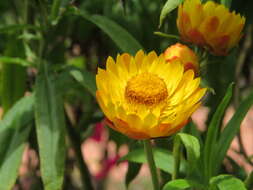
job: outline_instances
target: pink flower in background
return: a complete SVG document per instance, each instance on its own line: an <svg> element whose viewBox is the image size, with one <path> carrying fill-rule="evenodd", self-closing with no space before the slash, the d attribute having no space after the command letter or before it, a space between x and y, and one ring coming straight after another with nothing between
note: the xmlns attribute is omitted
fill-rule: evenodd
<svg viewBox="0 0 253 190"><path fill-rule="evenodd" d="M95 176L95 179L100 180L106 177L111 169L113 167L117 164L117 160L118 161L120 157L119 155L115 155L114 157L110 158L107 159L103 161L103 166L101 170L96 174L95 174L94 178Z"/></svg>
<svg viewBox="0 0 253 190"><path fill-rule="evenodd" d="M90 138L95 141L97 142L101 142L103 139L103 137L105 133L104 123L103 121L95 124L95 128L93 132L93 133Z"/></svg>

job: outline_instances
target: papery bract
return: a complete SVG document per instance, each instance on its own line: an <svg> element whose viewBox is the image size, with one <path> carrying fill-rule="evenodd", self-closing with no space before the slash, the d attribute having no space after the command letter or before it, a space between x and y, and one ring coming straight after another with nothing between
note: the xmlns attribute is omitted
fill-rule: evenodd
<svg viewBox="0 0 253 190"><path fill-rule="evenodd" d="M187 124L189 118L194 111L198 108L201 103L200 101L207 90L204 88L200 88L200 78L196 78L192 69L188 70L184 73L184 67L181 62L177 60L173 61L167 64L163 54L158 57L154 51L146 55L143 51L140 51L133 57L126 53L117 56L116 63L112 57L107 58L106 70L99 68L96 77L97 90L96 95L98 102L107 119L107 124L112 128L134 139L146 139L158 137L168 136L176 132Z"/></svg>
<svg viewBox="0 0 253 190"><path fill-rule="evenodd" d="M230 49L236 45L240 39L242 35L241 33L245 23L245 17L241 16L233 11L234 12L230 12L224 5L218 4L212 1L208 1L204 4L201 4L200 0L185 0L184 3L179 6L178 11L177 26L182 39L185 41L193 43L210 49L213 54L218 55L226 55Z"/></svg>

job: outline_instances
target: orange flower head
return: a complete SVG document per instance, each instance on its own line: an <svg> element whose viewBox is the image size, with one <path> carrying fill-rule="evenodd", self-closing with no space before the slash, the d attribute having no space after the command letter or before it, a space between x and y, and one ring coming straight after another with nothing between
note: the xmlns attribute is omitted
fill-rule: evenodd
<svg viewBox="0 0 253 190"><path fill-rule="evenodd" d="M201 99L206 92L206 88L200 88L200 77L196 78L193 69L184 71L184 67L179 60L172 60L168 65L162 53L159 57L154 51L147 54L140 50L134 57L127 54L118 55L116 61L110 57L107 59L106 70L99 68L96 77L97 90L96 94L97 100L106 117L107 124L112 128L134 139L145 139L168 136L180 130L188 121L192 113L198 108L201 103Z"/></svg>
<svg viewBox="0 0 253 190"><path fill-rule="evenodd" d="M196 75L199 71L199 67L198 58L194 52L191 49L184 45L179 43L177 43L167 48L164 53L165 60L169 63L177 60L181 62L183 64L184 68L185 71L189 69L193 69Z"/></svg>
<svg viewBox="0 0 253 190"><path fill-rule="evenodd" d="M245 17L241 16L233 11L234 12L230 12L224 5L218 4L212 1L208 1L204 4L201 4L200 0L185 0L184 3L179 6L178 11L177 26L182 39L185 41L197 44L198 45L203 46L211 50L212 53L216 55L226 55L230 49L234 47L239 41L242 36L242 32L245 22Z"/></svg>

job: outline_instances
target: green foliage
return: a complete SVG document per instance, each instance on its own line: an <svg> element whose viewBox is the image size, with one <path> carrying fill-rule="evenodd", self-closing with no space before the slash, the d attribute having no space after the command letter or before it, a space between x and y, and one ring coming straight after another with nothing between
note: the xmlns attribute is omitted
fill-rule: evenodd
<svg viewBox="0 0 253 190"><path fill-rule="evenodd" d="M1 143L0 150L0 189L11 190L15 182L18 175L18 170L21 162L22 156L31 128L34 117L33 115L34 109L34 97L35 96L31 95L26 97L21 98L6 114L0 123L0 145Z"/></svg>
<svg viewBox="0 0 253 190"><path fill-rule="evenodd" d="M109 19L104 16L96 15L90 15L85 12L80 10L80 13L78 10L76 14L80 15L84 18L88 20L96 25L112 39L123 52L127 52L133 55L135 55L135 54L138 50L143 49L142 47L136 39L130 35L127 31L116 23Z"/></svg>
<svg viewBox="0 0 253 190"><path fill-rule="evenodd" d="M129 152L118 161L128 161L128 170L126 174L125 183L127 187L138 176L142 164L147 163L145 152L138 141L130 139L110 129L104 128L104 116L98 108L96 101L96 72L98 67L103 68L109 55L114 56L118 53L126 52L132 55L141 49L147 52L153 50L160 54L170 45L177 42L186 44L201 55L200 60L209 64L201 66L200 77L204 86L215 91L204 98L203 105L210 109L209 117L205 123L208 127L206 131L200 131L197 122L190 121L181 132L174 136L174 141L169 138L157 139L153 140L155 164L160 171L163 190L197 189L202 190L243 190L253 188L253 174L246 176L246 171L232 157L227 159L231 164L233 170L227 170L223 162L233 138L237 135L242 121L253 103L251 63L252 63L252 41L246 36L252 36L252 0L214 0L246 17L246 26L240 44L224 57L215 56L200 47L181 41L176 24L177 14L176 9L183 0L134 0L100 0L84 1L55 0L21 1L0 1L0 114L2 119L0 123L0 190L21 189L23 176L18 173L24 150L26 146L37 154L40 164L30 168L28 177L33 183L27 189L64 190L93 189L93 184L102 189L105 179L94 180L83 157L83 142L89 142L91 136L97 132L93 125L98 122L103 125L101 139L96 143L101 143L105 149L102 154L101 163L107 163L107 159L111 153L106 148L113 143L117 155L122 146L128 146ZM222 131L222 122L231 101L237 111ZM252 161L244 152L243 156L247 162L253 165ZM106 164L105 170L110 169ZM240 153L244 151L240 146Z"/></svg>
<svg viewBox="0 0 253 190"><path fill-rule="evenodd" d="M228 190L226 189L235 190L246 190L246 189L242 181L232 176L228 175L221 175L211 178L210 182L211 186L210 189L215 189L216 186L218 189L219 190Z"/></svg>
<svg viewBox="0 0 253 190"><path fill-rule="evenodd" d="M9 64L5 62L3 62L2 69L3 72L1 82L2 80L1 87L1 93L2 91L1 99L4 112L7 112L17 100L23 96L25 91L26 86L25 85L26 76L25 69L23 66L15 64ZM7 47L4 53L8 56L18 56L23 57L23 52L19 50L23 48L21 42L16 40L10 39L10 40ZM8 59L4 61L10 61L12 60Z"/></svg>
<svg viewBox="0 0 253 190"><path fill-rule="evenodd" d="M210 177L213 173L212 171L213 169L213 165L216 163L217 159L216 155L214 154L215 150L217 147L217 141L220 135L220 131L219 131L221 123L221 121L224 115L226 109L231 99L232 95L232 90L233 84L231 84L228 88L226 93L223 99L213 116L208 128L205 144L204 153L204 157L205 171L206 175Z"/></svg>
<svg viewBox="0 0 253 190"><path fill-rule="evenodd" d="M253 93L251 93L246 99L242 101L237 110L231 119L225 127L220 136L220 138L218 142L217 148L214 154L215 156L216 154L216 163L218 163L215 168L216 168L216 171L214 172L217 172L219 168L219 166L223 160L231 143L233 139L237 134L240 128L241 123L248 111L253 104Z"/></svg>
<svg viewBox="0 0 253 190"><path fill-rule="evenodd" d="M63 108L63 100L59 93L57 96L57 91L55 82L54 78L48 70L46 63L42 63L42 67L36 81L35 98L35 114L36 128L38 139L40 159L41 173L44 185L46 190L58 190L62 189L63 180L64 176L65 154L66 150L65 143L65 124Z"/></svg>
<svg viewBox="0 0 253 190"><path fill-rule="evenodd" d="M194 171L195 175L197 170L198 172L199 166L200 150L200 146L199 142L197 138L191 135L182 133L178 133L175 138L179 138L180 140L184 146L187 152L187 165L188 163L187 172L188 176L192 176Z"/></svg>
<svg viewBox="0 0 253 190"><path fill-rule="evenodd" d="M90 73L87 71L72 70L71 72L70 70L70 73L76 81L77 81L90 93L95 97L96 89L95 79L94 75Z"/></svg>
<svg viewBox="0 0 253 190"><path fill-rule="evenodd" d="M191 183L187 180L181 179L177 179L179 180L174 180L167 183L165 185L163 188L163 190L183 190L188 188L191 187Z"/></svg>
<svg viewBox="0 0 253 190"><path fill-rule="evenodd" d="M168 151L163 149L158 148L155 148L153 149L154 153L154 157L156 166L162 170L168 173L172 174L173 170L173 165L174 163L172 154ZM122 161L126 160L131 162L140 163L145 163L147 162L144 150L142 149L135 149L126 155L121 158L120 161ZM183 165L185 164L182 164L182 170L184 166Z"/></svg>
<svg viewBox="0 0 253 190"><path fill-rule="evenodd" d="M178 5L179 5L184 1L182 0L167 0L163 8L162 9L160 16L159 28L160 26L161 28L161 26L163 22L163 21L170 12L178 7Z"/></svg>

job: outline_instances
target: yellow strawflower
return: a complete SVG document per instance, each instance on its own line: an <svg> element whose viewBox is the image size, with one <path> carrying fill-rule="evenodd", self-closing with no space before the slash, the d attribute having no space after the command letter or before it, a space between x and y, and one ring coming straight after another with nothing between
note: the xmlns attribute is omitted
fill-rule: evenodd
<svg viewBox="0 0 253 190"><path fill-rule="evenodd" d="M230 49L236 45L239 41L242 35L241 33L245 23L245 17L241 16L233 11L234 12L230 12L224 5L218 4L212 1L208 1L204 4L201 4L200 0L185 0L184 3L179 6L178 13L177 24L179 32L183 40L202 46L209 48L213 54L218 55L226 55Z"/></svg>
<svg viewBox="0 0 253 190"><path fill-rule="evenodd" d="M184 45L179 43L177 43L169 47L165 50L164 55L165 58L167 63L173 62L177 60L181 62L183 64L184 68L185 71L191 69L195 70L195 74L198 74L199 70L199 67L198 58L194 52L191 49Z"/></svg>
<svg viewBox="0 0 253 190"><path fill-rule="evenodd" d="M106 117L107 122L110 127L134 139L145 139L166 136L173 134L184 126L193 112L198 108L201 103L200 101L207 89L199 87L200 82L200 78L194 78L194 70L188 70L184 73L184 68L181 62L175 61L167 64L163 54L158 57L154 51L146 55L141 50L133 57L126 53L117 56L116 62L113 58L108 57L106 65L106 70L98 68L98 72L96 76L97 91L96 94L97 100Z"/></svg>

